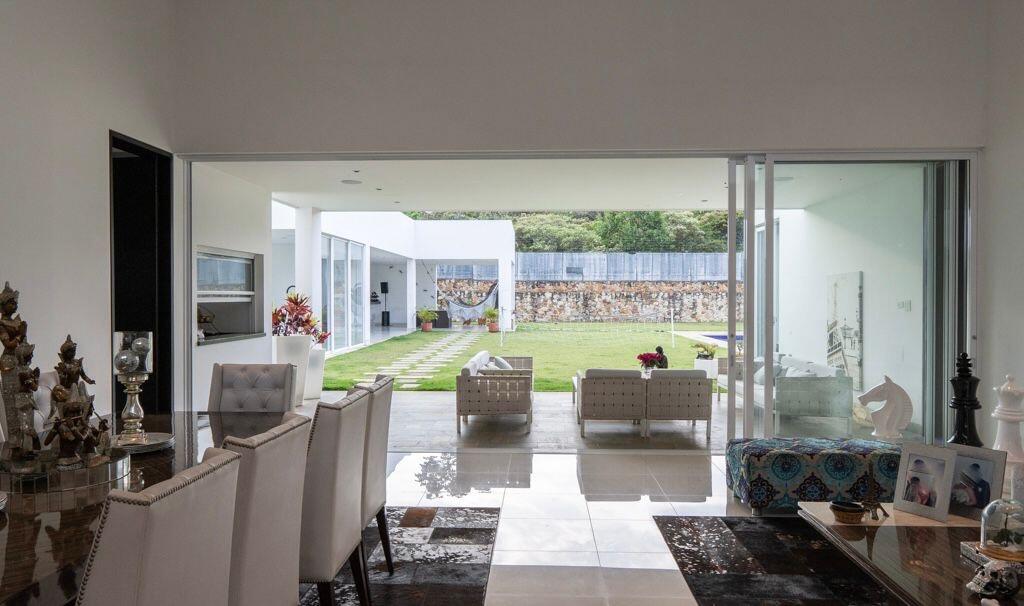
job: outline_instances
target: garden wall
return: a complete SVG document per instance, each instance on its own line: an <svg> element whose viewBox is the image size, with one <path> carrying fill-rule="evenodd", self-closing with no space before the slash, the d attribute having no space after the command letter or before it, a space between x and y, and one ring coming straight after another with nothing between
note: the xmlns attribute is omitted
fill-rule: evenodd
<svg viewBox="0 0 1024 606"><path fill-rule="evenodd" d="M726 322L728 318L728 293L727 282L721 281L572 281L559 280L555 281L516 281L515 312L517 322L596 321L624 320L669 321L673 311L676 322ZM444 292L471 303L480 300L494 282L489 280L441 279L438 283L440 301L444 300ZM742 290L738 295L737 306L742 309Z"/></svg>

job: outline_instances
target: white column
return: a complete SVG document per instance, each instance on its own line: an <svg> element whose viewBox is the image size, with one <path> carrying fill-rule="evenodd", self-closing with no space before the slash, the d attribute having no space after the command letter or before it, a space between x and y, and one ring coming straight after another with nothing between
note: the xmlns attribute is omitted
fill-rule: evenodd
<svg viewBox="0 0 1024 606"><path fill-rule="evenodd" d="M411 330L415 328L415 319L417 295L416 262L414 259L407 259L406 264L406 311L405 324L407 329Z"/></svg>
<svg viewBox="0 0 1024 606"><path fill-rule="evenodd" d="M504 258L498 260L498 303L500 314L500 328L503 330L511 330L512 326L512 312L514 311L515 291L515 283L514 262L514 258Z"/></svg>
<svg viewBox="0 0 1024 606"><path fill-rule="evenodd" d="M317 209L309 207L295 209L295 285L298 292L309 296L314 309L319 309L322 292L321 283L321 212Z"/></svg>
<svg viewBox="0 0 1024 606"><path fill-rule="evenodd" d="M362 269L363 281L362 295L363 303L363 342L369 342L372 328L372 311L370 302L371 282L371 254L369 245L363 245Z"/></svg>

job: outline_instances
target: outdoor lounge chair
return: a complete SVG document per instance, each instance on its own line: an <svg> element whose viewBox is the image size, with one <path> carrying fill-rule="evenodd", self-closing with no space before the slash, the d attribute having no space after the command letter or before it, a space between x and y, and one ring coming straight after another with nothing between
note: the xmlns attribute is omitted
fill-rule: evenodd
<svg viewBox="0 0 1024 606"><path fill-rule="evenodd" d="M494 358L486 351L481 351L468 361L456 379L456 400L457 430L460 435L463 420L467 422L469 415L485 415L526 414L527 432L531 430L532 420L533 388L533 357L502 357L513 369L487 369L488 364L494 362Z"/></svg>

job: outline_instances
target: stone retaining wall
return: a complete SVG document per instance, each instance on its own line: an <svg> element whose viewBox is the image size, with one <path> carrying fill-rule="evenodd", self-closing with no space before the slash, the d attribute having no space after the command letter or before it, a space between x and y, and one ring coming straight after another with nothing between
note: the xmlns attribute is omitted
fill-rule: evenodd
<svg viewBox="0 0 1024 606"><path fill-rule="evenodd" d="M622 319L628 321L643 319L650 321L669 321L673 307L676 322L726 322L728 318L728 290L726 282L711 281L670 282L666 281L516 281L516 318L518 322L587 321ZM466 301L479 301L494 282L483 280L452 280L438 280L440 289ZM738 294L737 307L742 309L742 289ZM439 303L445 298L439 295Z"/></svg>

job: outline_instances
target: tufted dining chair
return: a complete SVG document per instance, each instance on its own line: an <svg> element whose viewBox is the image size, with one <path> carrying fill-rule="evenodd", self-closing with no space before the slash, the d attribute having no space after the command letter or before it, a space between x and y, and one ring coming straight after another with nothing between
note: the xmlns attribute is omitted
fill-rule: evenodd
<svg viewBox="0 0 1024 606"><path fill-rule="evenodd" d="M82 606L105 606L115 604L122 606L174 606L184 604L196 606L224 606L228 598L235 497L240 458L237 453L211 448L206 450L202 463L182 471L169 480L155 484L137 493L114 489L108 494L86 565L77 601Z"/></svg>
<svg viewBox="0 0 1024 606"><path fill-rule="evenodd" d="M310 418L288 411L279 425L263 433L244 439L229 435L224 438L223 449L240 454L239 482L235 502L234 532L232 541L230 582L228 606L263 604L275 606L296 605L299 600L299 567L298 563L305 462L310 426Z"/></svg>
<svg viewBox="0 0 1024 606"><path fill-rule="evenodd" d="M375 382L358 384L349 391L364 390L370 393L370 409L367 418L365 452L362 483L362 515L364 527L368 526L375 517L388 572L393 575L394 571L385 507L386 501L387 460L390 417L394 378L383 375L378 375Z"/></svg>
<svg viewBox="0 0 1024 606"><path fill-rule="evenodd" d="M364 527L361 508L363 464L370 391L358 390L335 403L319 403L315 412L308 445L302 506L299 569L299 581L317 584L321 606L334 606L332 582L347 559L351 567L360 603L365 606L370 603L369 585L361 534Z"/></svg>
<svg viewBox="0 0 1024 606"><path fill-rule="evenodd" d="M238 412L283 412L291 409L291 396L296 374L296 367L290 364L214 364L208 406L209 411Z"/></svg>

